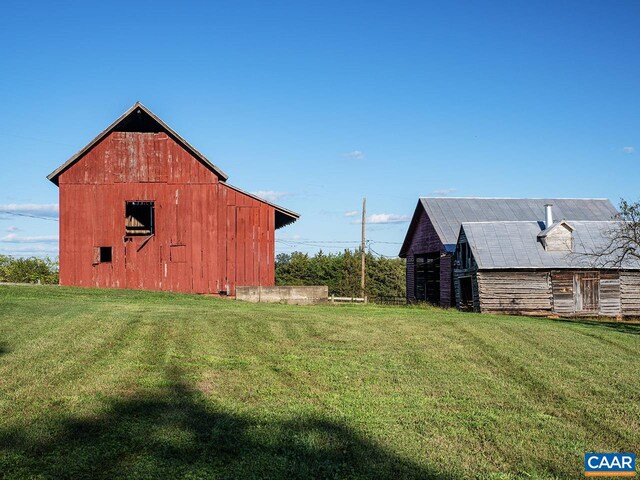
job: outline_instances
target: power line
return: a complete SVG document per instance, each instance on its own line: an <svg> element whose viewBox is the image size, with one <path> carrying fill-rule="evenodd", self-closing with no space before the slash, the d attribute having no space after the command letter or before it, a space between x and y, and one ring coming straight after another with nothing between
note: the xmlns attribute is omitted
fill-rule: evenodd
<svg viewBox="0 0 640 480"><path fill-rule="evenodd" d="M293 244L306 244L310 243L317 244L360 244L362 241L327 240L301 240L281 239L277 239L276 242L285 242ZM385 241L367 240L367 243L379 244L402 245L402 242L391 242Z"/></svg>
<svg viewBox="0 0 640 480"><path fill-rule="evenodd" d="M337 244L356 244L361 243L356 241L304 241L284 240L280 240L276 240L276 242L286 246L294 248L301 245L321 248L334 249L343 249L344 247ZM382 254L373 249L370 245L377 244L402 244L399 242L384 242L380 241L366 240L366 248L372 253L380 257L393 259L394 258L398 258L396 254L391 256Z"/></svg>
<svg viewBox="0 0 640 480"><path fill-rule="evenodd" d="M276 242L300 243L304 244L305 243L312 242L316 244L352 244L354 243L359 245L360 241L334 241L312 240L299 240L281 239L277 239Z"/></svg>
<svg viewBox="0 0 640 480"><path fill-rule="evenodd" d="M398 258L398 256L397 255L393 256L390 256L378 253L369 246L369 251L374 254L384 258L393 259Z"/></svg>
<svg viewBox="0 0 640 480"><path fill-rule="evenodd" d="M47 217L28 214L15 212L5 211L0 211L0 215L6 214L9 215L26 217L45 220L54 221L59 221L59 219L57 218Z"/></svg>
<svg viewBox="0 0 640 480"><path fill-rule="evenodd" d="M18 138L26 140L46 143L55 144L62 146L70 147L74 147L73 145L52 140L21 135L18 135L5 132L1 132L0 136L5 137L9 137Z"/></svg>

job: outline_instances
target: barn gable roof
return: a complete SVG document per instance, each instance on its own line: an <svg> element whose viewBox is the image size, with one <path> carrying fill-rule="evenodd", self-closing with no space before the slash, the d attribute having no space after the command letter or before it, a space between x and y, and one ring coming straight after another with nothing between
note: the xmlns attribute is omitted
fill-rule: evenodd
<svg viewBox="0 0 640 480"><path fill-rule="evenodd" d="M606 221L611 220L619 213L608 199L582 199L518 198L438 197L421 197L419 201L400 252L401 257L405 257L411 244L417 223L417 217L424 212L428 215L446 251L454 252L461 224L465 222L502 221L525 221L544 222L544 204L553 204L554 216L572 221L576 220L591 221Z"/></svg>
<svg viewBox="0 0 640 480"><path fill-rule="evenodd" d="M162 131L166 133L216 175L223 182L227 180L228 176L220 169L211 162L170 127L140 102L137 102L125 112L117 119L83 148L50 174L46 177L51 181L58 186L58 176L78 161L98 143L110 133L114 131L132 131L155 132Z"/></svg>
<svg viewBox="0 0 640 480"><path fill-rule="evenodd" d="M479 269L540 269L593 268L597 264L613 263L613 259L593 256L604 250L611 241L609 234L617 225L618 221L573 221L573 251L547 251L538 240L541 225L536 221L499 221L495 222L465 222L460 227L466 238ZM624 269L640 270L640 259L627 259L620 267Z"/></svg>
<svg viewBox="0 0 640 480"><path fill-rule="evenodd" d="M301 216L297 213L275 204L251 193L247 192L227 183L224 184L224 185L242 194L250 197L256 200L271 206L275 209L275 228L278 229L294 222Z"/></svg>
<svg viewBox="0 0 640 480"><path fill-rule="evenodd" d="M97 144L109 134L114 131L137 132L165 132L181 146L195 157L206 167L214 173L224 185L242 194L269 205L275 209L275 229L280 228L296 221L301 215L226 183L228 176L185 140L163 121L140 102L137 102L131 107L88 144L47 177L52 182L57 185L59 176L78 161Z"/></svg>

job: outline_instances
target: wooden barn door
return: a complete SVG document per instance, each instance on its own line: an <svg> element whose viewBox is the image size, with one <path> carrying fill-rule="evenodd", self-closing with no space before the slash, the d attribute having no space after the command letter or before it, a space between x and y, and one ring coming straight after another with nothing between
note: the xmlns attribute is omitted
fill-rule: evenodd
<svg viewBox="0 0 640 480"><path fill-rule="evenodd" d="M124 288L131 289L135 289L140 288L139 270L136 259L137 255L137 247L131 237L125 238L125 284Z"/></svg>
<svg viewBox="0 0 640 480"><path fill-rule="evenodd" d="M227 241L225 246L226 262L226 266L225 289L228 295L235 296L235 290L237 275L237 208L231 205L228 210L227 219Z"/></svg>
<svg viewBox="0 0 640 480"><path fill-rule="evenodd" d="M440 302L440 253L433 253L424 255L416 255L415 260L415 269L414 273L415 285L415 296L417 301L428 302L438 306Z"/></svg>
<svg viewBox="0 0 640 480"><path fill-rule="evenodd" d="M588 273L576 273L574 279L574 289L576 293L576 312L594 313L598 313L599 309L599 282L600 280L598 272L590 272Z"/></svg>
<svg viewBox="0 0 640 480"><path fill-rule="evenodd" d="M125 244L125 283L124 288L131 289L155 289L160 288L157 281L160 277L159 263L149 254L153 249L151 245L153 239L152 235L147 237L126 237Z"/></svg>

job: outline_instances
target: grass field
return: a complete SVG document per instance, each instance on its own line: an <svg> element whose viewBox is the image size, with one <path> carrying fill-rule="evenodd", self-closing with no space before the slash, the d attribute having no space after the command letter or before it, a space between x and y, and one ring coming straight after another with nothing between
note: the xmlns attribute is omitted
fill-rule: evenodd
<svg viewBox="0 0 640 480"><path fill-rule="evenodd" d="M353 478L581 478L585 451L640 451L640 325L476 315L418 307L256 305L180 294L42 287L0 286L0 476L7 478Z"/></svg>

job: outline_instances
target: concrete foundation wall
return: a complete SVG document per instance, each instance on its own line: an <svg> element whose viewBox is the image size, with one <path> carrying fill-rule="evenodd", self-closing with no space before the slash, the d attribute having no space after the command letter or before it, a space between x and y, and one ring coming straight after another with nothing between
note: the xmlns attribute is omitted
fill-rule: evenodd
<svg viewBox="0 0 640 480"><path fill-rule="evenodd" d="M236 299L251 302L281 303L302 305L324 303L328 301L328 286L275 286L271 287L259 286L236 286Z"/></svg>

